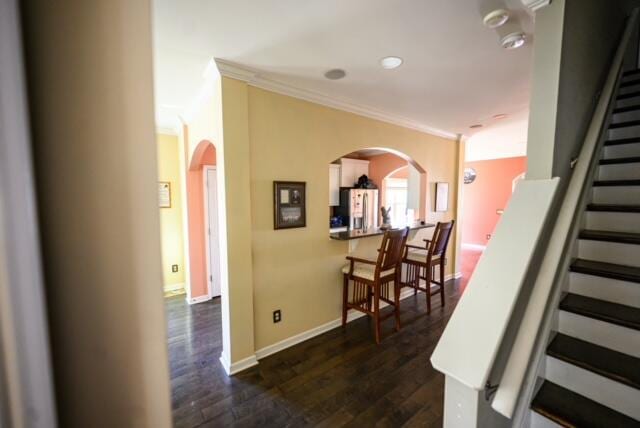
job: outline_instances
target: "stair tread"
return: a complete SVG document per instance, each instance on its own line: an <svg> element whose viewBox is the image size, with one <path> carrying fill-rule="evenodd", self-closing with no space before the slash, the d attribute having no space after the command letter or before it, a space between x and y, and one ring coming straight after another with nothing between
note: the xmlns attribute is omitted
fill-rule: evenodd
<svg viewBox="0 0 640 428"><path fill-rule="evenodd" d="M618 139L608 140L605 142L605 146L613 146L618 145L631 144L640 143L640 137L631 137L629 138L622 138Z"/></svg>
<svg viewBox="0 0 640 428"><path fill-rule="evenodd" d="M626 99L633 98L640 96L640 91L635 91L637 92L632 92L618 95L617 98L618 100L622 100Z"/></svg>
<svg viewBox="0 0 640 428"><path fill-rule="evenodd" d="M586 229L581 231L579 235L579 239L602 241L624 243L632 244L636 244L640 245L640 233L620 232L614 231L594 230Z"/></svg>
<svg viewBox="0 0 640 428"><path fill-rule="evenodd" d="M558 333L549 345L547 349L547 354L553 357L611 379L637 389L640 389L640 358L635 357L560 333Z"/></svg>
<svg viewBox="0 0 640 428"><path fill-rule="evenodd" d="M613 114L618 114L635 111L640 110L640 105L634 105L632 106L618 107L613 110Z"/></svg>
<svg viewBox="0 0 640 428"><path fill-rule="evenodd" d="M640 84L640 79L637 78L633 80L629 80L621 83L620 86L621 88L624 87L634 86Z"/></svg>
<svg viewBox="0 0 640 428"><path fill-rule="evenodd" d="M640 126L640 120L629 120L631 121L627 121L615 123L610 124L609 128L612 129L624 128L625 127ZM640 92L636 92L637 96L640 96Z"/></svg>
<svg viewBox="0 0 640 428"><path fill-rule="evenodd" d="M633 307L605 301L575 294L569 293L563 299L560 304L560 309L566 311L622 326L640 331L640 309Z"/></svg>
<svg viewBox="0 0 640 428"><path fill-rule="evenodd" d="M616 158L608 159L602 159L599 161L600 165L610 165L621 164L636 163L640 163L640 156L633 156L631 157Z"/></svg>
<svg viewBox="0 0 640 428"><path fill-rule="evenodd" d="M639 267L616 264L598 261L582 259L575 259L569 268L573 272L622 280L632 282L640 283L640 269Z"/></svg>
<svg viewBox="0 0 640 428"><path fill-rule="evenodd" d="M598 187L609 186L640 186L640 179L625 179L621 180L598 180L594 181L594 186Z"/></svg>
<svg viewBox="0 0 640 428"><path fill-rule="evenodd" d="M640 427L640 422L614 410L551 382L545 380L531 404L531 409L564 427L580 427L591 428L614 427Z"/></svg>
<svg viewBox="0 0 640 428"><path fill-rule="evenodd" d="M591 203L587 205L587 211L612 212L619 212L640 213L640 205L615 204L597 204Z"/></svg>

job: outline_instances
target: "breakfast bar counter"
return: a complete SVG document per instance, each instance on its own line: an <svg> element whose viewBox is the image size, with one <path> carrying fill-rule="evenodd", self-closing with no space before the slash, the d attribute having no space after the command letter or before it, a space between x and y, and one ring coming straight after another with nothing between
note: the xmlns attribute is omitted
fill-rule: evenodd
<svg viewBox="0 0 640 428"><path fill-rule="evenodd" d="M346 241L382 235L385 233L386 229L376 228L370 228L368 229L356 229L333 233L330 233L330 238L335 240ZM410 230L413 231L421 229L431 228L435 227L435 224L429 223L416 223L409 226Z"/></svg>

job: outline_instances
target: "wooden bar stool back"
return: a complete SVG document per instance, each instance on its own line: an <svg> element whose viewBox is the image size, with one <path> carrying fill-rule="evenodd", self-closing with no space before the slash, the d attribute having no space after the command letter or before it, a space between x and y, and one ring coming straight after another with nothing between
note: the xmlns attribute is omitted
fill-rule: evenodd
<svg viewBox="0 0 640 428"><path fill-rule="evenodd" d="M441 305L444 306L445 263L448 244L454 227L455 220L446 223L438 222L433 236L431 240L424 239L426 243L425 247L407 244L403 262L407 265L407 281L401 286L408 286L413 288L415 293L422 291L426 293L427 306L427 312L431 313L431 296L440 293ZM439 269L439 280L436 280L434 272L437 266ZM435 284L439 287L434 291L431 290L431 284ZM425 287L420 286L420 279L425 280Z"/></svg>
<svg viewBox="0 0 640 428"><path fill-rule="evenodd" d="M353 309L364 313L374 318L375 328L375 337L376 343L380 344L380 321L394 315L396 331L400 329L399 306L400 280L402 260L405 252L404 248L408 236L409 228L404 229L390 230L385 232L376 260L371 260L348 256L349 263L343 267L343 293L342 326L346 326L348 310ZM393 311L383 317L380 314L380 300L393 306ZM349 281L353 281L351 299L349 300Z"/></svg>

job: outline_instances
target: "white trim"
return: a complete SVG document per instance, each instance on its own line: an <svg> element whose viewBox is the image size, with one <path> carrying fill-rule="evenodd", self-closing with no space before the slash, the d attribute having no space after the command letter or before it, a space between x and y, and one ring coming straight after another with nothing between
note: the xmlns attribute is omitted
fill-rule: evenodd
<svg viewBox="0 0 640 428"><path fill-rule="evenodd" d="M165 284L163 287L163 291L166 292L171 292L176 291L182 289L184 290L185 288L185 283L176 283L174 284Z"/></svg>
<svg viewBox="0 0 640 428"><path fill-rule="evenodd" d="M462 243L461 246L462 248L466 248L476 250L483 251L486 249L486 245L475 244L469 243Z"/></svg>
<svg viewBox="0 0 640 428"><path fill-rule="evenodd" d="M355 103L345 99L339 99L328 95L294 86L288 83L274 80L263 76L259 70L218 58L213 58L221 75L227 77L247 82L249 85L281 94L337 109L411 129L452 140L457 141L459 135L443 130L397 115L368 106Z"/></svg>
<svg viewBox="0 0 640 428"><path fill-rule="evenodd" d="M155 128L156 134L168 135L173 136L179 136L179 132L176 129L167 127L157 126Z"/></svg>
<svg viewBox="0 0 640 428"><path fill-rule="evenodd" d="M522 0L522 2L530 11L535 12L541 8L546 6L550 4L552 0Z"/></svg>
<svg viewBox="0 0 640 428"><path fill-rule="evenodd" d="M212 299L211 298L209 295L204 295L200 296L191 298L187 297L184 299L186 300L188 304L192 305L193 304L201 303Z"/></svg>
<svg viewBox="0 0 640 428"><path fill-rule="evenodd" d="M208 203L209 197L208 176L208 172L212 170L216 172L216 187L217 185L217 170L216 166L204 165L202 169L203 183L203 195L204 217L205 240L206 260L206 269L207 295L211 298L213 297L212 290L212 273L210 249L211 249L210 234L209 232L211 228L209 216L209 210ZM217 196L217 190L216 192L216 198Z"/></svg>
<svg viewBox="0 0 640 428"><path fill-rule="evenodd" d="M230 363L227 358L225 352L221 353L221 354L219 359L226 373L230 376L238 373L259 364L255 354L234 363Z"/></svg>
<svg viewBox="0 0 640 428"><path fill-rule="evenodd" d="M260 360L281 351L338 327L342 325L342 319L339 318L290 337L255 351L255 356ZM351 310L347 316L347 324L366 315L358 311ZM401 291L400 299L402 300L408 297L414 296L413 290L408 288ZM454 274L445 275L445 281L459 278L463 275L459 272ZM385 302L381 302L380 309L389 305Z"/></svg>

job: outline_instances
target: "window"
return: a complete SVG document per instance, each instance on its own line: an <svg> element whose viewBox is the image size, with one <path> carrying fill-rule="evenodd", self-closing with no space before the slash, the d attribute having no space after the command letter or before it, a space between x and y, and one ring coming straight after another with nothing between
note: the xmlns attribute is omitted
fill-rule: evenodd
<svg viewBox="0 0 640 428"><path fill-rule="evenodd" d="M391 207L391 221L392 225L401 225L406 223L407 198L408 190L408 180L401 178L387 178L384 180L385 192L385 204L387 207Z"/></svg>

